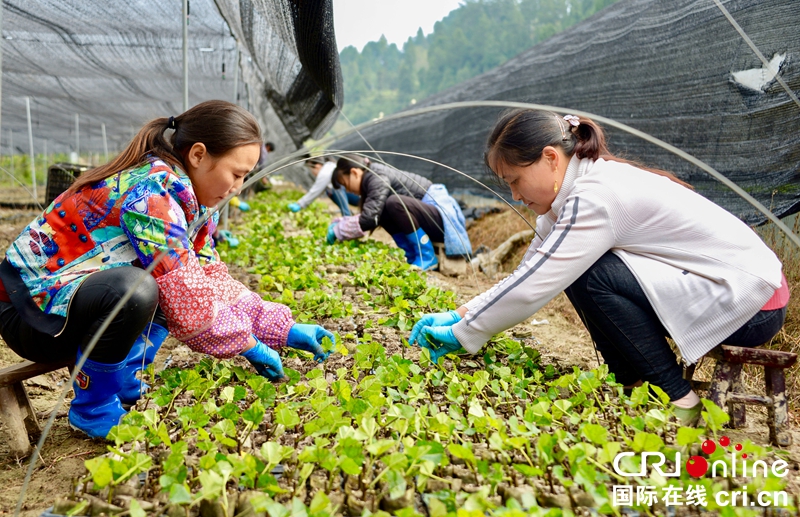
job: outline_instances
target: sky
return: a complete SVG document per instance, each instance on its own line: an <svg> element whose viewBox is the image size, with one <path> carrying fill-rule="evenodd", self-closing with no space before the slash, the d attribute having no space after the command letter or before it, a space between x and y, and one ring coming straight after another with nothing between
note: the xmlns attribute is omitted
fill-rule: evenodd
<svg viewBox="0 0 800 517"><path fill-rule="evenodd" d="M426 35L432 32L434 24L459 6L460 0L333 0L335 33L339 52L350 44L361 51L368 42L378 40L383 33L386 37L389 43L396 43L402 50L402 45L409 37L413 37L420 26Z"/></svg>

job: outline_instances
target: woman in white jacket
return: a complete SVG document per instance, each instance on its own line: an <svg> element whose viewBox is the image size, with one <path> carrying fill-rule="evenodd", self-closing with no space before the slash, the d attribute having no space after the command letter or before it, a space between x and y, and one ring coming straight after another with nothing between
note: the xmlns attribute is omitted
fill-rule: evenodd
<svg viewBox="0 0 800 517"><path fill-rule="evenodd" d="M779 259L747 225L667 172L643 169L609 154L601 128L591 120L539 110L514 110L503 115L490 135L485 156L486 165L510 187L513 197L538 214L537 234L519 267L510 276L455 311L424 316L415 326L409 340L429 349L434 360L463 348L474 354L494 335L527 319L561 291L565 291L618 382L631 388L647 381L662 388L673 402L676 416L686 425L698 421L701 407L665 337L673 337L686 364L691 364L720 343L738 346L758 346L768 341L782 328L789 294Z"/></svg>
<svg viewBox="0 0 800 517"><path fill-rule="evenodd" d="M348 216L352 214L348 205L354 206L358 206L360 201L359 196L348 193L343 187L332 185L332 178L336 167L336 163L325 158L321 157L307 157L306 164L315 180L312 186L305 195L295 202L289 203L287 208L293 212L298 212L307 207L324 192L337 206L340 210L342 216Z"/></svg>

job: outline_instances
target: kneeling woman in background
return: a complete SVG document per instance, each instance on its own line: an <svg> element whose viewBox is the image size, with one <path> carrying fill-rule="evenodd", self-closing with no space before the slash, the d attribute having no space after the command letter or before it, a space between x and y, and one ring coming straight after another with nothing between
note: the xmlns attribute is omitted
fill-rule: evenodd
<svg viewBox="0 0 800 517"><path fill-rule="evenodd" d="M336 204L343 216L347 216L352 215L348 205L354 206L358 206L360 200L358 196L347 192L343 187L331 188L332 178L336 168L335 162L331 161L324 157L309 157L306 161L306 165L315 179L314 183L305 195L295 202L288 204L288 209L294 212L298 212L308 206L323 193Z"/></svg>
<svg viewBox="0 0 800 517"><path fill-rule="evenodd" d="M331 244L337 240L357 239L379 226L383 227L405 253L407 262L424 270L434 269L438 264L432 241L444 242L447 255L470 255L471 247L465 227L464 217L458 204L448 193L444 185L436 184L419 175L399 170L381 163L370 163L368 159L353 155L346 155L338 160L333 179L334 184L344 186L347 191L361 197L361 214L335 219L329 228L327 241Z"/></svg>

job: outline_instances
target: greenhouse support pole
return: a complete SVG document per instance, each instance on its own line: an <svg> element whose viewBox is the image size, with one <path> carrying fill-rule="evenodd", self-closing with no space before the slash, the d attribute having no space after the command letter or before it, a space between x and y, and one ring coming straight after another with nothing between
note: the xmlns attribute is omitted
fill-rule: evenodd
<svg viewBox="0 0 800 517"><path fill-rule="evenodd" d="M105 123L101 123L101 129L103 142L104 154L104 161L108 163L108 146L107 141L106 128Z"/></svg>
<svg viewBox="0 0 800 517"><path fill-rule="evenodd" d="M12 175L14 175L14 158L13 135L13 130L9 130L9 142L10 164L10 170Z"/></svg>
<svg viewBox="0 0 800 517"><path fill-rule="evenodd" d="M76 162L80 162L80 149L79 126L79 114L75 113L75 121L76 143L76 154L78 157Z"/></svg>
<svg viewBox="0 0 800 517"><path fill-rule="evenodd" d="M30 106L30 98L26 96L26 107L28 131L30 162L30 169L32 181L32 193L35 203L38 202L38 197L36 176L35 157L33 145L32 124Z"/></svg>
<svg viewBox="0 0 800 517"><path fill-rule="evenodd" d="M238 101L238 87L239 65L239 54L238 41L235 44L235 54L233 63L234 67L233 96L232 102L237 105Z"/></svg>
<svg viewBox="0 0 800 517"><path fill-rule="evenodd" d="M189 0L183 0L182 3L183 7L182 11L183 17L182 26L183 48L183 109L185 113L189 108L189 98L188 75L188 32L189 10Z"/></svg>
<svg viewBox="0 0 800 517"><path fill-rule="evenodd" d="M2 38L2 21L3 7L3 3L4 2L0 1L0 105L2 105L1 98L2 100L2 49L4 38ZM0 115L2 110L0 108Z"/></svg>
<svg viewBox="0 0 800 517"><path fill-rule="evenodd" d="M223 230L227 231L229 227L229 212L230 204L227 202L221 212L220 219L220 225Z"/></svg>
<svg viewBox="0 0 800 517"><path fill-rule="evenodd" d="M237 104L238 77L239 71L239 55L238 40L235 44L235 54L233 64L234 69L233 72L234 77L232 103ZM220 225L224 231L228 231L229 227L229 219L230 203L226 203L224 207L221 211L220 220Z"/></svg>
<svg viewBox="0 0 800 517"><path fill-rule="evenodd" d="M239 52L238 41L235 41L235 51L233 63L233 90L232 101L234 104L238 104L238 87L239 65ZM226 203L221 212L220 225L226 232L229 228L229 219L230 203Z"/></svg>
<svg viewBox="0 0 800 517"><path fill-rule="evenodd" d="M233 73L234 77L233 86L233 92L232 101L234 104L238 104L237 100L238 86L239 64L239 55L238 40L235 44L235 54L233 64L234 68ZM230 203L226 203L221 212L220 225L226 232L229 228L229 219Z"/></svg>
<svg viewBox="0 0 800 517"><path fill-rule="evenodd" d="M45 139L43 145L43 156L44 166L43 168L45 172L48 170L48 162L47 145L48 141L49 140Z"/></svg>

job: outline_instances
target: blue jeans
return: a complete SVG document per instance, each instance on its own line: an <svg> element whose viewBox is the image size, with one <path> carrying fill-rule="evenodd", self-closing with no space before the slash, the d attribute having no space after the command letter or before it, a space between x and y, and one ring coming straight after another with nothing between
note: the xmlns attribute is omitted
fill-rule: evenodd
<svg viewBox="0 0 800 517"><path fill-rule="evenodd" d="M629 385L641 380L658 386L668 394L671 400L676 400L688 394L691 389L689 382L683 378L683 369L666 340L668 333L661 323L636 279L621 259L609 251L599 259L565 291L587 329L609 368L620 384ZM786 308L769 311L760 311L739 329L721 343L728 345L751 347L766 343L779 331L783 324L786 312Z"/></svg>
<svg viewBox="0 0 800 517"><path fill-rule="evenodd" d="M354 206L358 206L360 200L360 196L347 192L342 186L337 188L327 188L326 193L331 200L339 207L342 216L348 216L352 215L348 205Z"/></svg>

